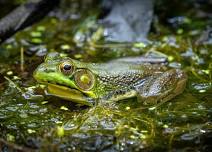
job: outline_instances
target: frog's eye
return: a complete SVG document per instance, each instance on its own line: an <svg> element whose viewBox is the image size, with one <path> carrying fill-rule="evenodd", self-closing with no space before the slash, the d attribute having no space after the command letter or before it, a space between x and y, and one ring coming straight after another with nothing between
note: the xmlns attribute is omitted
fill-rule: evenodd
<svg viewBox="0 0 212 152"><path fill-rule="evenodd" d="M67 75L69 75L73 73L74 69L74 67L72 63L68 61L64 61L66 62L61 63L59 66L60 71L64 74Z"/></svg>
<svg viewBox="0 0 212 152"><path fill-rule="evenodd" d="M92 89L95 83L95 78L94 74L90 71L85 69L79 69L81 70L77 70L74 75L75 83L76 81L77 86L83 90L89 91L88 90Z"/></svg>

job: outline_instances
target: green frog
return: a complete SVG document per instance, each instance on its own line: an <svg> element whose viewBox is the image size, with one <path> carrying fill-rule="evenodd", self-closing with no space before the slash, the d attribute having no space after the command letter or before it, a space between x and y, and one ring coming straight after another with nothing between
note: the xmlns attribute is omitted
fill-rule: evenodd
<svg viewBox="0 0 212 152"><path fill-rule="evenodd" d="M140 102L145 105L153 105L170 100L177 95L183 92L186 84L187 76L182 70L169 67L162 63L164 61L159 58L152 59L147 57L135 58L123 58L110 61L106 63L89 63L83 62L67 57L61 56L58 52L48 53L45 59L45 62L38 66L34 73L34 78L40 83L47 85L47 94L53 95L58 97L84 105L93 106L96 101L118 101L130 98L137 97L138 102Z"/></svg>

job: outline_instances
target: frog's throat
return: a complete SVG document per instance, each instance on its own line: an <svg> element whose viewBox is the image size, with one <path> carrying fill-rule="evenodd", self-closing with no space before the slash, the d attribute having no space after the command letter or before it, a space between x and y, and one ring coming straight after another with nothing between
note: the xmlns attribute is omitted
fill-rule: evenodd
<svg viewBox="0 0 212 152"><path fill-rule="evenodd" d="M87 100L86 96L83 93L76 89L69 88L65 86L55 85L57 84L52 84L48 83L47 86L48 87L47 92L48 95L51 95L59 97L69 101L73 101L77 103L79 103L85 105L91 106L91 105Z"/></svg>

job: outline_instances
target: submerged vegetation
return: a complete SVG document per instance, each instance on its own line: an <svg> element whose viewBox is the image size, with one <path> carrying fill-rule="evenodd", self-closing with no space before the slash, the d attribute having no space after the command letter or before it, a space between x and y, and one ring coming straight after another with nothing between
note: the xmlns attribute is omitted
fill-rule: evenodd
<svg viewBox="0 0 212 152"><path fill-rule="evenodd" d="M170 4L165 1L161 1L156 4L156 12L163 12L154 19L149 37L149 43L123 43L105 42L103 37L104 31L97 21L100 10L94 1L77 1L73 0L72 3L64 0L61 4L60 9L56 9L40 22L18 33L0 46L0 146L2 143L6 144L0 147L4 152L11 148L18 149L25 151L34 150L38 149L42 151L60 150L63 151L102 151L110 150L112 151L167 150L175 149L180 150L203 150L207 151L211 147L210 143L212 130L211 118L212 110L212 38L211 31L212 22L209 10L212 4L206 2L202 4L188 0L179 7L172 10L176 2ZM44 60L44 56L49 52L57 51L66 56L83 61L96 62L104 62L116 58L127 56L135 56L143 54L150 50L160 52L168 57L169 66L174 67L179 67L186 71L188 78L186 89L184 93L169 101L163 104L145 108L134 99L112 103L100 103L92 107L80 106L71 102L49 96L44 95L43 90L45 86L39 84L33 79L32 74L35 68Z"/></svg>

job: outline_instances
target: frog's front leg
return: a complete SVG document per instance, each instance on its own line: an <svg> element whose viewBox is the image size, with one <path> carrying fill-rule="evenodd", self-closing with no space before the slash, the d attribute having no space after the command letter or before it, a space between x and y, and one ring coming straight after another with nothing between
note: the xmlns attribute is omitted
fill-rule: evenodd
<svg viewBox="0 0 212 152"><path fill-rule="evenodd" d="M183 91L185 87L187 77L183 71L175 69L172 69L163 73L148 77L143 80L140 84L136 86L138 101L140 101L145 105L154 105L158 103L165 102L171 99L177 95L183 92Z"/></svg>

